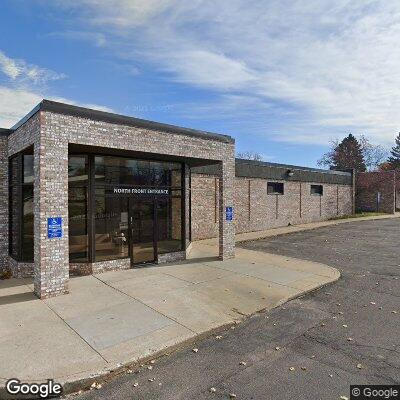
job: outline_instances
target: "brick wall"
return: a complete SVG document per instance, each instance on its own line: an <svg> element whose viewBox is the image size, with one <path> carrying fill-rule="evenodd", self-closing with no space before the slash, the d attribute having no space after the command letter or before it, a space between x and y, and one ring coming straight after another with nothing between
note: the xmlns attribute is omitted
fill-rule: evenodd
<svg viewBox="0 0 400 400"><path fill-rule="evenodd" d="M395 213L395 187L396 175L395 171L381 171L377 172L371 172L357 173L356 180L356 211L377 212L375 211L390 213ZM378 193L380 193L380 202L378 206Z"/></svg>
<svg viewBox="0 0 400 400"><path fill-rule="evenodd" d="M8 269L8 196L8 168L7 145L7 137L0 135L0 273L1 273Z"/></svg>
<svg viewBox="0 0 400 400"><path fill-rule="evenodd" d="M267 195L267 179L235 178L235 180L234 201L234 220L237 233L256 231L284 226L326 220L333 217L352 214L352 185L323 184L324 192L323 196L310 195L310 182L280 181L284 183L284 195ZM215 176L202 174L192 174L192 239L196 240L218 236L218 182Z"/></svg>

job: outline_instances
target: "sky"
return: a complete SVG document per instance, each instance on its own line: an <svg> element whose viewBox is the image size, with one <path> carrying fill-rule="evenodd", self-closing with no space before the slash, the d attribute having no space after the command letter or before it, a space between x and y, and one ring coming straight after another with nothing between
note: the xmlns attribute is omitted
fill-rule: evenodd
<svg viewBox="0 0 400 400"><path fill-rule="evenodd" d="M121 0L0 0L0 127L9 128L44 98L151 120L230 135L236 139L237 151L253 151L262 155L265 161L314 166L334 138L342 138L349 133L366 135L372 142L391 148L400 126L400 2L396 0L375 1L367 0Z"/></svg>

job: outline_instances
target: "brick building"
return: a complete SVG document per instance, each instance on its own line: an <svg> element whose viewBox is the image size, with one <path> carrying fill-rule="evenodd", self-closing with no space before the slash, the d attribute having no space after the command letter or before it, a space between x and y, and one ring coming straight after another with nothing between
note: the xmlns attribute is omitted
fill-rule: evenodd
<svg viewBox="0 0 400 400"><path fill-rule="evenodd" d="M329 171L287 165L235 160L235 141L229 136L189 129L43 100L38 106L11 129L0 129L0 272L9 269L15 277L33 276L35 293L42 298L68 292L69 275L97 273L108 270L130 268L147 262L158 263L184 259L191 240L219 236L220 259L234 257L234 232L257 231L279 226L322 220L353 213L353 175L347 172Z"/></svg>
<svg viewBox="0 0 400 400"><path fill-rule="evenodd" d="M316 169L289 165L236 159L236 174L234 194L235 216L234 220L236 233L240 233L265 230L277 227L327 220L334 217L353 214L353 178L352 173L346 172ZM218 233L218 181L216 168L209 167L196 167L192 169L191 178L192 240L216 237Z"/></svg>
<svg viewBox="0 0 400 400"><path fill-rule="evenodd" d="M362 211L392 213L400 209L400 172L392 170L393 171L382 171L358 173L356 177L356 211Z"/></svg>

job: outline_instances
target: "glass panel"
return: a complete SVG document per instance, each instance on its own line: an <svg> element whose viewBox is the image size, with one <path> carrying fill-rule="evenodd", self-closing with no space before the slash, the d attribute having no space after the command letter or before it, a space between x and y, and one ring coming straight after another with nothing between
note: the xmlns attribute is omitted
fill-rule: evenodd
<svg viewBox="0 0 400 400"><path fill-rule="evenodd" d="M154 200L145 201L147 200L132 199L133 202L131 212L132 223L131 238L133 261L135 263L140 263L154 261L155 257L154 250L154 217L153 213L154 207Z"/></svg>
<svg viewBox="0 0 400 400"><path fill-rule="evenodd" d="M69 230L69 257L70 261L81 262L88 261L88 242L87 219L87 188L75 187L70 187L68 192Z"/></svg>
<svg viewBox="0 0 400 400"><path fill-rule="evenodd" d="M121 258L125 258L129 256L128 245L128 197L106 197L103 189L96 189L95 202L95 257L96 261L105 260L109 260Z"/></svg>
<svg viewBox="0 0 400 400"><path fill-rule="evenodd" d="M33 201L33 186L28 185L23 187L23 219L22 242L22 261L33 262L34 234L34 224Z"/></svg>
<svg viewBox="0 0 400 400"><path fill-rule="evenodd" d="M95 157L95 170L96 184L119 185L156 186L171 186L181 187L181 164L177 163L160 162L144 160L138 160L108 156L100 157Z"/></svg>
<svg viewBox="0 0 400 400"><path fill-rule="evenodd" d="M34 179L34 174L33 159L33 155L31 155L25 154L27 155L23 155L23 172L23 182L26 183L32 183L33 185Z"/></svg>
<svg viewBox="0 0 400 400"><path fill-rule="evenodd" d="M158 254L180 251L182 250L182 232L181 209L181 197L167 197L169 198L157 199L157 236Z"/></svg>
<svg viewBox="0 0 400 400"><path fill-rule="evenodd" d="M69 184L73 184L76 186L86 185L88 181L88 169L87 164L88 166L87 156L73 155L75 156L69 156L68 171L68 178Z"/></svg>
<svg viewBox="0 0 400 400"><path fill-rule="evenodd" d="M19 254L20 234L21 226L21 215L20 211L21 205L19 201L19 194L20 186L12 186L10 189L10 208L11 206L10 215L10 254L16 259L18 258Z"/></svg>

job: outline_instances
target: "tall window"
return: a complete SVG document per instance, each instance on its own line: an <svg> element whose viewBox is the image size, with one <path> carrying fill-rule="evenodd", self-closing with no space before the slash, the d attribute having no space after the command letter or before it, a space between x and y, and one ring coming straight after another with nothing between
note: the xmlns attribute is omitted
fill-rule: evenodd
<svg viewBox="0 0 400 400"><path fill-rule="evenodd" d="M9 162L9 215L10 219L9 224L9 252L12 257L18 261L29 262L33 262L34 224L33 201L33 186L34 178L33 155L33 148L29 149L12 157Z"/></svg>
<svg viewBox="0 0 400 400"><path fill-rule="evenodd" d="M81 262L88 261L89 254L88 235L88 181L88 157L85 155L69 155L68 176L68 189L69 233L69 257L70 261Z"/></svg>

